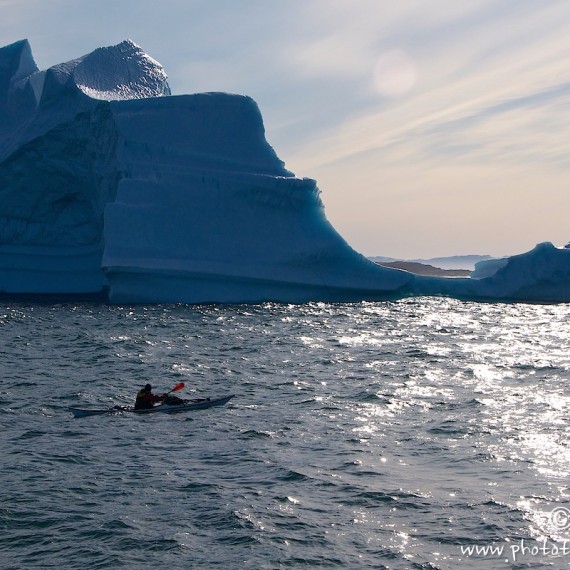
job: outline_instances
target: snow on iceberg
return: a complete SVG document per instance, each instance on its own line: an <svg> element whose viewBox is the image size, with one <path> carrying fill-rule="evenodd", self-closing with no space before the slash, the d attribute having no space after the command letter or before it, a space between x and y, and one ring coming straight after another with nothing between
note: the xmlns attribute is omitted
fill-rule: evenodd
<svg viewBox="0 0 570 570"><path fill-rule="evenodd" d="M327 221L315 181L289 173L265 139L263 123L257 104L248 97L218 93L172 96L162 67L130 41L97 50L85 56L39 72L26 40L0 48L0 291L12 293L88 293L107 289L112 302L232 302L384 299L406 295L413 274L379 267L354 251Z"/></svg>

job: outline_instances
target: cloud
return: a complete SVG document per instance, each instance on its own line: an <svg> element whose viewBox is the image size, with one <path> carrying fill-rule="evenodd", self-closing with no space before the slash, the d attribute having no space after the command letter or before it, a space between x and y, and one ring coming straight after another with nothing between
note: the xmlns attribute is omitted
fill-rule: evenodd
<svg viewBox="0 0 570 570"><path fill-rule="evenodd" d="M535 162L556 164L560 166L570 166L570 145L567 141L570 124L570 120L566 118L570 109L570 82L565 82L547 89L504 100L479 109L474 112L448 122L441 122L425 130L422 135L426 142L423 155L429 156L440 155L462 160L515 163L520 162Z"/></svg>
<svg viewBox="0 0 570 570"><path fill-rule="evenodd" d="M402 160L443 160L452 157L464 160L503 160L511 162L527 160L531 155L536 160L560 160L562 133L569 133L564 108L570 95L570 68L566 60L570 41L565 27L560 24L563 15L570 16L570 6L557 4L531 14L514 10L512 16L514 30L509 37L489 14L469 31L470 44L447 44L446 54L434 60L428 48L409 62L417 72L414 88L402 93L407 96L390 104L369 99L361 110L326 131L317 133L315 139L294 152L292 161L301 165L304 171L347 160L362 153L375 153L378 158L400 156ZM539 33L550 23L550 33L545 36ZM490 53L495 45L499 46L494 57ZM539 31L531 34L535 20ZM476 65L478 52L484 62ZM439 43L436 52L441 53L442 47ZM550 127L540 129L541 123ZM556 135L557 144L551 144Z"/></svg>
<svg viewBox="0 0 570 570"><path fill-rule="evenodd" d="M359 41L353 41L349 34L335 32L319 37L309 38L301 44L291 45L288 50L280 54L282 64L288 67L294 75L301 75L313 79L320 77L333 77L340 80L353 79L360 74L367 58L366 51Z"/></svg>

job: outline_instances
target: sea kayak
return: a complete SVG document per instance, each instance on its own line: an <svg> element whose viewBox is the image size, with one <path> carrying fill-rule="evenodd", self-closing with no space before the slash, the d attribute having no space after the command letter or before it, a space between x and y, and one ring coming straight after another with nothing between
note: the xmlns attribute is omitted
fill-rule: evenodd
<svg viewBox="0 0 570 570"><path fill-rule="evenodd" d="M166 413L173 413L205 409L224 405L236 395L232 394L230 395L208 398L200 398L185 400L182 403L173 405L165 404L159 404L150 409L135 410L133 407L121 406L114 406L113 408L101 409L86 409L71 407L69 409L75 417L81 417L97 415L121 413L125 412L139 414Z"/></svg>

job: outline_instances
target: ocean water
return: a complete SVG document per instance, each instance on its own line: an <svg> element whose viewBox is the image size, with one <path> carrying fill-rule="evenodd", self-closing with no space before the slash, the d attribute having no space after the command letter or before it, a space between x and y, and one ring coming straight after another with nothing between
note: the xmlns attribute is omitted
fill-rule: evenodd
<svg viewBox="0 0 570 570"><path fill-rule="evenodd" d="M94 303L33 304L4 302L0 306L0 569L20 569L289 568L451 569L460 568L562 568L570 566L570 305L474 304L445 299L415 299L382 303L234 306L112 306ZM143 416L123 414L73 419L68 406L97 407L131 404L138 388L149 381L160 394L182 380L186 397L236 393L236 397L224 407L186 413Z"/></svg>

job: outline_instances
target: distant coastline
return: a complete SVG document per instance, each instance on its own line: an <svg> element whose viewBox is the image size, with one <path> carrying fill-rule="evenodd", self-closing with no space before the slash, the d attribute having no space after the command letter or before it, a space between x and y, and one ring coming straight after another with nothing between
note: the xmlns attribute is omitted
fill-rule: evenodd
<svg viewBox="0 0 570 570"><path fill-rule="evenodd" d="M417 258L409 259L396 258L383 256L369 256L369 259L377 264L382 266L405 270L420 275L458 277L468 277L474 270L477 263L488 260L493 259L491 255L469 254L471 255L460 255L445 257L438 257L422 259Z"/></svg>
<svg viewBox="0 0 570 570"><path fill-rule="evenodd" d="M448 277L470 277L471 271L467 269L443 269L427 264L409 261L375 262L375 263L384 267L404 270L417 275Z"/></svg>

